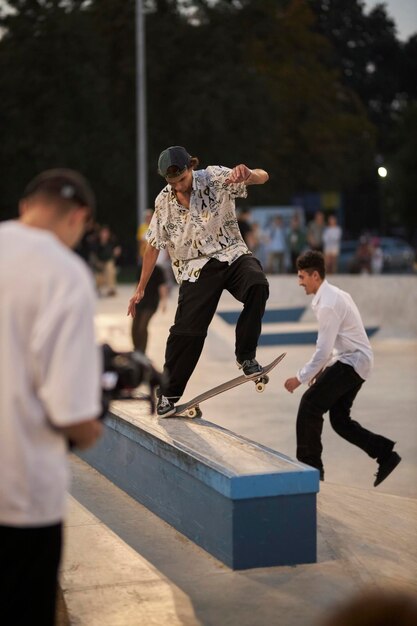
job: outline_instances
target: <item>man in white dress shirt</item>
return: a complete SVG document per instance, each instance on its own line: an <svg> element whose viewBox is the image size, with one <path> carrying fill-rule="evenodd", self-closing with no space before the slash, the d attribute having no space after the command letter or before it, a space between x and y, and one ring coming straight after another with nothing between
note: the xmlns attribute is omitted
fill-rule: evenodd
<svg viewBox="0 0 417 626"><path fill-rule="evenodd" d="M324 255L320 252L311 250L298 257L297 264L299 285L304 287L307 295L315 294L311 305L319 324L316 349L311 359L298 371L296 376L287 379L283 385L291 393L303 383L307 383L309 387L301 399L297 417L297 459L320 470L320 479L324 480L321 437L323 425L323 415L328 411L333 429L342 437L360 448L377 461L378 465L374 486L379 485L397 466L402 459L393 449L395 442L364 428L357 422L351 419L350 412L354 399L370 373L373 363L373 352L357 307L349 294L330 284L326 281Z"/></svg>

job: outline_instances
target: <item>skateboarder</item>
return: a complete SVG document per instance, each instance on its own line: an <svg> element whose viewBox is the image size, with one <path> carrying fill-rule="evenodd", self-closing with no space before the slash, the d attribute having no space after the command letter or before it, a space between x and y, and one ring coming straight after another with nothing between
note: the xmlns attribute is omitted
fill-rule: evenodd
<svg viewBox="0 0 417 626"><path fill-rule="evenodd" d="M284 386L291 393L304 382L310 385L301 398L296 424L297 459L320 470L320 479L324 480L321 437L323 424L323 414L329 411L331 425L340 436L360 448L377 461L378 465L374 486L379 485L397 466L402 459L393 449L395 442L367 430L350 418L350 410L357 394L370 373L373 363L373 353L357 307L349 294L328 283L325 277L325 261L321 252L311 250L298 257L297 264L299 285L303 287L307 295L313 294L312 308L317 318L319 326L316 349L312 357L298 372L296 376L286 380Z"/></svg>
<svg viewBox="0 0 417 626"><path fill-rule="evenodd" d="M215 313L222 292L225 288L244 306L237 323L235 352L238 365L247 377L263 370L255 358L258 339L261 331L261 322L269 292L268 282L259 262L249 251L240 233L235 212L235 198L247 197L247 185L264 184L270 176L262 169L251 169L242 163L231 169L221 166L212 166L196 171L198 159L190 156L184 147L174 146L162 151L158 161L158 170L168 183L156 198L155 211L146 236L148 243L144 255L141 276L135 292L129 302L128 313L134 316L136 304L142 299L160 249L166 248L170 255L175 278L180 285L178 303L174 324L171 328L166 347L165 366L170 379L159 392L157 414L166 417L175 413L175 404L181 396L200 356L209 325Z"/></svg>

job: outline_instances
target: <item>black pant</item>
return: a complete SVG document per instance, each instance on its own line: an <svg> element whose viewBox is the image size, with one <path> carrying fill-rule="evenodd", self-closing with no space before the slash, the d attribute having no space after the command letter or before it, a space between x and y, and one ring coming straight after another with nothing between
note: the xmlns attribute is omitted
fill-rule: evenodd
<svg viewBox="0 0 417 626"><path fill-rule="evenodd" d="M170 380L162 389L163 394L172 398L180 398L201 354L208 328L216 311L219 300L224 289L228 290L234 297L244 305L236 326L235 354L239 362L255 357L265 307L269 294L268 282L259 261L251 255L243 255L231 264L212 259L204 266L197 282L184 281L180 286L178 304L174 324L170 329L170 333L167 343L165 357L165 367Z"/></svg>
<svg viewBox="0 0 417 626"><path fill-rule="evenodd" d="M365 429L357 422L351 419L350 412L353 402L364 381L351 366L338 361L333 365L325 369L322 374L318 376L317 380L302 396L298 412L296 429L297 435L297 459L322 471L323 471L321 437L323 425L323 414L329 410L330 422L334 430L343 438L365 451L371 458L380 459L392 450L394 442L380 435L375 434Z"/></svg>
<svg viewBox="0 0 417 626"><path fill-rule="evenodd" d="M62 535L62 523L54 525L45 527L21 527L0 526L0 622L5 625L16 626L30 626L37 624L44 626L55 626L55 615L58 569L61 555Z"/></svg>

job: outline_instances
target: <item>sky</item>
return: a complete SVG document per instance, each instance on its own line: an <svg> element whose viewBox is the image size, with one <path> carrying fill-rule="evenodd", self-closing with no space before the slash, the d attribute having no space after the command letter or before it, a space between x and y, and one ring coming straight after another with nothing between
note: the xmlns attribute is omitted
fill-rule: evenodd
<svg viewBox="0 0 417 626"><path fill-rule="evenodd" d="M388 15L395 22L397 29L397 35L400 40L403 41L407 40L410 36L417 33L417 0L365 0L364 3L368 13L376 4L383 3L386 5Z"/></svg>
<svg viewBox="0 0 417 626"><path fill-rule="evenodd" d="M367 11L371 10L376 4L382 3L386 5L388 15L392 18L396 25L398 38L402 41L406 41L410 36L417 33L417 0L362 0ZM5 0L0 0L0 6L5 4Z"/></svg>

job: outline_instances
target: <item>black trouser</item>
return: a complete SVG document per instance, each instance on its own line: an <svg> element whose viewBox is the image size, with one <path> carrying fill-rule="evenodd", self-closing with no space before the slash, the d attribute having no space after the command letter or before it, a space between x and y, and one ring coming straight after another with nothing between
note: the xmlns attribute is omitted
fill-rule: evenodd
<svg viewBox="0 0 417 626"><path fill-rule="evenodd" d="M58 569L61 555L62 535L62 523L53 526L41 527L21 527L0 526L0 622L5 625L16 626L31 626L37 624L44 626L55 626L55 615Z"/></svg>
<svg viewBox="0 0 417 626"><path fill-rule="evenodd" d="M170 329L170 333L167 343L165 357L165 367L170 381L162 388L162 393L168 397L177 398L181 396L201 354L208 328L216 311L219 300L224 289L228 290L234 297L244 305L236 326L235 356L239 362L255 357L265 307L269 292L268 282L259 261L251 255L243 255L231 264L212 259L204 266L197 281L193 283L185 281L180 285L178 304L174 324Z"/></svg>
<svg viewBox="0 0 417 626"><path fill-rule="evenodd" d="M364 381L351 366L338 361L333 365L327 368L318 376L317 380L302 396L298 412L296 429L297 435L297 459L322 471L323 467L321 456L322 452L321 436L323 425L323 414L329 410L330 422L334 430L343 438L365 451L371 458L380 459L392 450L394 442L380 435L375 434L362 427L359 423L351 419L350 412L353 402Z"/></svg>

